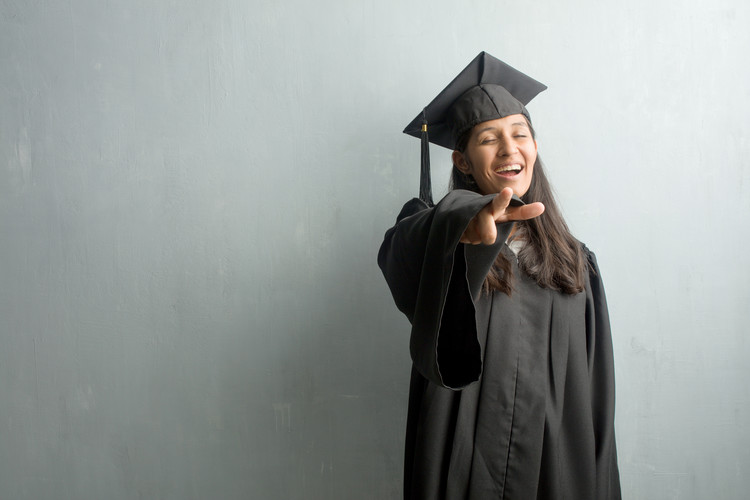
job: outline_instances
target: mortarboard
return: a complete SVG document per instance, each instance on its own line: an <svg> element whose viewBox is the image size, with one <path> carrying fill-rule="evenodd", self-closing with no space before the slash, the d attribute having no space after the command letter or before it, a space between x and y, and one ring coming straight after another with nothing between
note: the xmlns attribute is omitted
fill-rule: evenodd
<svg viewBox="0 0 750 500"><path fill-rule="evenodd" d="M523 114L531 121L525 105L547 87L539 82L485 52L481 52L473 61L450 82L404 130L406 134L422 139L422 151L420 185L420 199L432 206L429 158L429 142L451 149L455 147L456 141L463 133L479 123L515 114Z"/></svg>

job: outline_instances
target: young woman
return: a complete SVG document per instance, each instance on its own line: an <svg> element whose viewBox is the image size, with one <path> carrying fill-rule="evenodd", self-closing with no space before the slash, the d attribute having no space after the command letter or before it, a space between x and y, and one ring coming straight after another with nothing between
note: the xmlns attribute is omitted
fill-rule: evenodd
<svg viewBox="0 0 750 500"><path fill-rule="evenodd" d="M388 231L377 258L397 305L412 322L410 345L413 364L408 413L404 493L408 499L620 499L620 490L614 434L614 368L607 305L595 256L570 233L557 207L539 157L534 131L525 104L546 87L483 52L404 131L413 135L429 133L429 141L453 149L452 191L432 207L429 185L422 185L422 200L413 199L403 207L395 226ZM429 180L423 154L423 181Z"/></svg>

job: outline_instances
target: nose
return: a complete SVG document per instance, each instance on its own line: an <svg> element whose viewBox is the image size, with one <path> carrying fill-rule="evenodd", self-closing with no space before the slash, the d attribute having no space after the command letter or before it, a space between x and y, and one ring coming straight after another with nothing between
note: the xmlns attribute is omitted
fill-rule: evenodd
<svg viewBox="0 0 750 500"><path fill-rule="evenodd" d="M499 145L497 153L498 156L510 156L518 152L518 146L515 140L511 137L506 136L499 141Z"/></svg>

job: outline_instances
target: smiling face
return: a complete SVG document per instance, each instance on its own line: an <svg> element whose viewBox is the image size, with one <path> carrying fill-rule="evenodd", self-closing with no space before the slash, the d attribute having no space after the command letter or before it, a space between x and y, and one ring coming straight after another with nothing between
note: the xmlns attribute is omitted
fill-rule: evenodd
<svg viewBox="0 0 750 500"><path fill-rule="evenodd" d="M537 144L526 119L521 113L480 123L472 128L466 148L463 152L453 151L453 162L460 171L473 177L477 184L482 195L496 193L507 187L511 187L517 196L522 197L529 189L537 156Z"/></svg>

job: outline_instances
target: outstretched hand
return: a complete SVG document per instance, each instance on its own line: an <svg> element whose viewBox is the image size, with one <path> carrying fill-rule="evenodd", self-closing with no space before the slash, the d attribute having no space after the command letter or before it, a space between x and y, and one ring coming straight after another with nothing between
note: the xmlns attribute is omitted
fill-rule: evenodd
<svg viewBox="0 0 750 500"><path fill-rule="evenodd" d="M497 238L497 230L496 223L500 223L518 220L527 220L541 215L545 208L542 203L536 202L521 206L513 207L509 206L513 193L512 188L506 187L494 197L492 201L481 210L471 221L461 237L460 242L474 245L481 244L489 245L494 244Z"/></svg>

